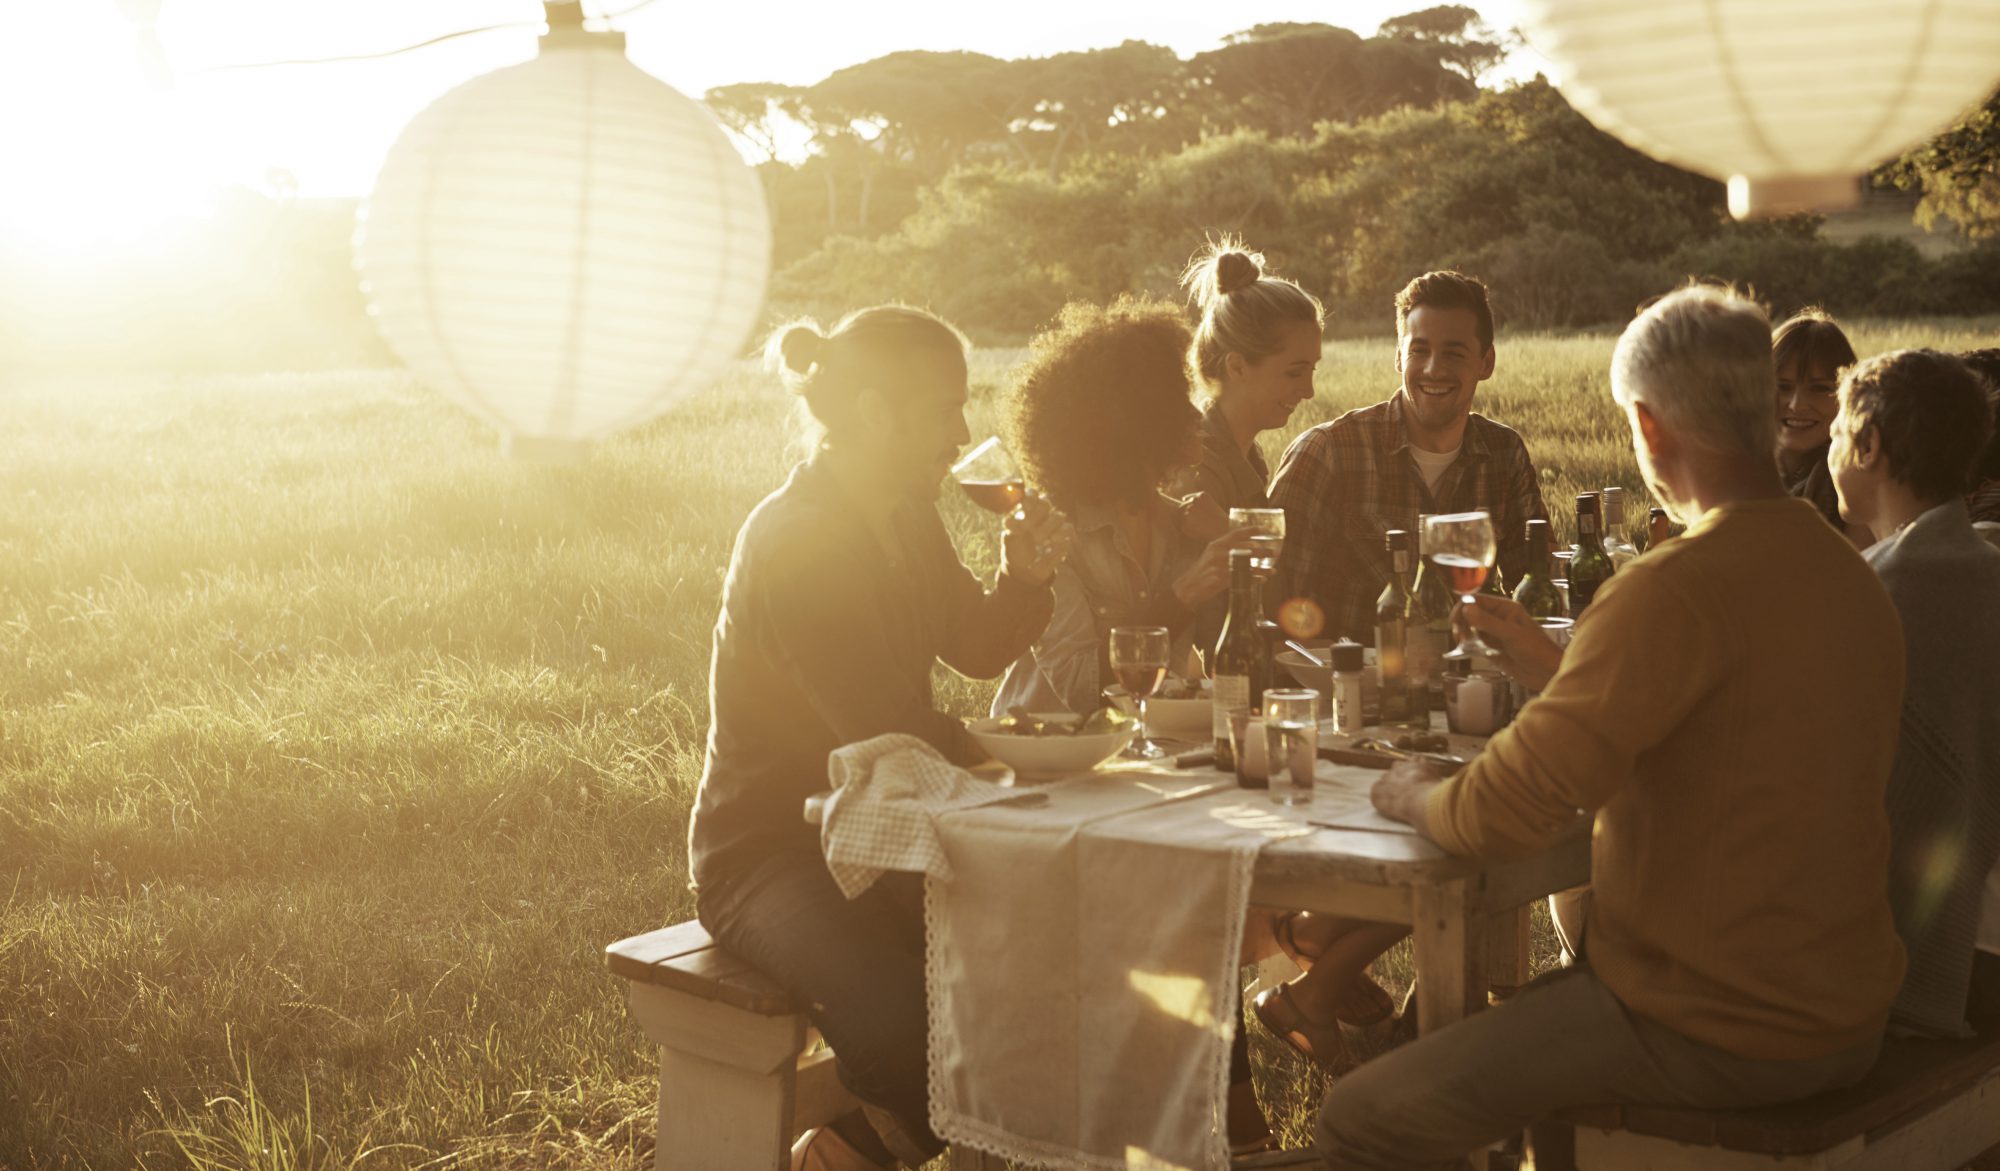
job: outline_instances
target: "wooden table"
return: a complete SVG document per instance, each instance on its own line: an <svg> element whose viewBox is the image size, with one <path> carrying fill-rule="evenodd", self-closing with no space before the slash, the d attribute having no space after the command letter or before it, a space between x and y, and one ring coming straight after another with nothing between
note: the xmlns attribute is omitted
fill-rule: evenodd
<svg viewBox="0 0 2000 1171"><path fill-rule="evenodd" d="M1485 862L1448 855L1428 840L1413 835L1319 828L1307 836L1275 842L1259 853L1250 900L1259 905L1410 925L1418 977L1417 1002L1421 1032L1428 1034L1486 1006L1488 985L1515 987L1528 981L1530 904L1544 896L1588 883L1590 872L1589 822L1582 820L1555 845L1529 858L1508 862Z"/></svg>
<svg viewBox="0 0 2000 1171"><path fill-rule="evenodd" d="M1590 820L1582 816L1567 834L1543 852L1514 861L1481 861L1449 855L1433 843L1413 834L1325 828L1267 845L1258 856L1250 899L1256 905L1408 925L1412 932L1420 1032L1427 1035L1487 1006L1488 987L1515 988L1529 981L1531 905L1542 897L1587 884L1590 877ZM1477 752L1484 738L1451 736L1453 750L1468 757ZM807 800L806 819L817 824L825 793ZM1193 775L1205 772L1225 780L1225 774L1202 768L1175 771ZM1322 725L1322 745L1334 739L1329 725ZM1137 769L1161 767L1134 764L1113 767ZM1364 729L1388 738L1392 731Z"/></svg>

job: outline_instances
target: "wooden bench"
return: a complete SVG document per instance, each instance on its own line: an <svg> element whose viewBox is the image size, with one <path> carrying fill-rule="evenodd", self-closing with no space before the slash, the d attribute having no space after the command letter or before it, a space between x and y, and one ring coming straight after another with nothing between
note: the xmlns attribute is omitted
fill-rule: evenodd
<svg viewBox="0 0 2000 1171"><path fill-rule="evenodd" d="M606 948L607 967L627 982L628 1004L649 1038L659 1046L660 1080L655 1171L788 1171L790 1145L802 1131L828 1123L859 1105L837 1079L832 1051L821 1044L806 1017L777 984L717 946L698 922L691 921L615 942ZM953 1150L953 1171L1003 1166L976 1152Z"/></svg>
<svg viewBox="0 0 2000 1171"><path fill-rule="evenodd" d="M1706 1111L1646 1106L1591 1107L1566 1112L1560 1119L1574 1128L1574 1165L1582 1171L1678 1171L1682 1169L1795 1171L1956 1171L1987 1150L2000 1146L2000 1034L1964 1042L1891 1040L1873 1070L1856 1086L1782 1106L1738 1111Z"/></svg>

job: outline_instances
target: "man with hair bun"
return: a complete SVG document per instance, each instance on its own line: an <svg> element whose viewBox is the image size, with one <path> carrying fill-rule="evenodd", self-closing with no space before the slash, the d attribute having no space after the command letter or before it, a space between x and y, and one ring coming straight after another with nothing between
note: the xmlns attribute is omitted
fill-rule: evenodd
<svg viewBox="0 0 2000 1171"><path fill-rule="evenodd" d="M1270 500L1287 512L1287 539L1277 572L1279 599L1305 599L1317 605L1326 635L1373 641L1374 602L1393 571L1383 536L1390 528L1416 532L1419 515L1485 510L1492 518L1503 578L1516 579L1527 567L1526 524L1546 516L1535 468L1520 436L1511 428L1470 411L1478 384L1492 377L1496 363L1493 318L1483 283L1461 273L1437 270L1413 279L1396 297L1399 389L1388 399L1300 433L1283 455Z"/></svg>
<svg viewBox="0 0 2000 1171"><path fill-rule="evenodd" d="M1337 1082L1321 1106L1315 1139L1335 1169L1438 1169L1568 1106L1640 1102L1721 1110L1783 1103L1855 1083L1874 1063L1906 964L1889 898L1890 827L1884 798L1896 750L1905 658L1894 604L1858 552L1806 502L1788 495L1772 456L1777 427L1769 319L1757 305L1724 290L1694 286L1665 296L1627 327L1614 353L1610 387L1631 428L1636 458L1654 495L1689 528L1605 582L1562 649L1514 602L1482 595L1459 616L1503 652L1506 669L1541 694L1471 762L1447 778L1427 765L1400 763L1375 784L1374 805L1456 855L1487 858L1532 854L1573 830L1580 809L1592 815L1592 903L1575 941L1578 963L1542 977L1505 1002L1366 1064Z"/></svg>
<svg viewBox="0 0 2000 1171"><path fill-rule="evenodd" d="M823 432L811 456L751 512L737 536L714 629L706 758L687 837L698 919L718 943L784 987L834 1049L839 1076L863 1107L800 1138L793 1164L802 1171L869 1171L922 1166L943 1148L929 1128L923 920L918 876L889 874L857 898L847 899L828 871L816 831L800 816L806 798L826 787L830 752L889 732L915 736L961 766L986 758L961 721L936 708L931 673L939 661L968 677L996 677L1032 644L1053 611L1051 580L1072 536L1068 524L1046 501L1031 498L1003 524L999 580L990 592L960 563L937 511L936 494L960 448L968 442L966 341L952 326L927 313L896 305L853 312L828 334L805 322L774 334L769 355Z"/></svg>

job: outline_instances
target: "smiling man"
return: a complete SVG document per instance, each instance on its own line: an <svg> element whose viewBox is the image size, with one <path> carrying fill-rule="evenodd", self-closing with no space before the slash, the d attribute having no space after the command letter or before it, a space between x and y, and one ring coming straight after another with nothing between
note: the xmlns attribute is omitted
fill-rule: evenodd
<svg viewBox="0 0 2000 1171"><path fill-rule="evenodd" d="M1494 375L1496 363L1493 320L1484 284L1458 272L1439 271L1415 278L1397 296L1399 390L1390 398L1300 433L1286 451L1271 492L1272 503L1287 512L1287 544L1278 571L1280 598L1312 600L1324 613L1326 634L1372 641L1374 601L1393 570L1382 538L1389 528L1415 532L1419 515L1485 510L1493 517L1501 572L1511 581L1526 568L1526 521L1546 516L1535 469L1517 432L1470 410L1479 384Z"/></svg>

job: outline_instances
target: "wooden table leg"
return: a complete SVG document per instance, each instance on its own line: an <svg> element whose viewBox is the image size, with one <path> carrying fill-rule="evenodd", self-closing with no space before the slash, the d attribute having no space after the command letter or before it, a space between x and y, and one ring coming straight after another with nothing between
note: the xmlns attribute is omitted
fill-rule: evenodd
<svg viewBox="0 0 2000 1171"><path fill-rule="evenodd" d="M1413 948L1418 980L1417 1000L1421 1035L1426 1035L1460 1020L1486 1005L1485 958L1482 925L1470 911L1467 881L1457 880L1432 886L1423 886L1413 889Z"/></svg>
<svg viewBox="0 0 2000 1171"><path fill-rule="evenodd" d="M1531 974L1531 907L1526 905L1513 910L1494 913L1485 921L1485 973L1488 984L1496 999L1504 999L1529 981Z"/></svg>

